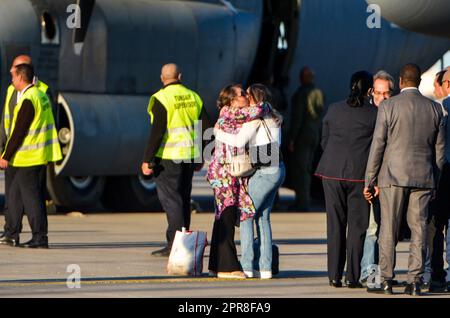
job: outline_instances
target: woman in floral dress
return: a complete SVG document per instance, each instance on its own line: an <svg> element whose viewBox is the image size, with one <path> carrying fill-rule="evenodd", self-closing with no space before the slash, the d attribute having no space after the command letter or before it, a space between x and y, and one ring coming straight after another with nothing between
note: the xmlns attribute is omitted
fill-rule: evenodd
<svg viewBox="0 0 450 318"><path fill-rule="evenodd" d="M216 275L220 278L246 278L238 260L236 248L234 241L235 227L238 223L254 216L255 210L253 203L248 193L248 177L234 177L226 170L226 163L231 154L241 154L245 152L245 147L234 147L216 140L214 153L206 176L214 191L215 199L215 219L211 242L209 262L210 275ZM217 104L220 110L219 118L215 126L215 131L222 130L228 133L237 134L244 123L262 117L270 111L269 107L264 104L260 104L250 107L245 91L239 85L229 85L221 91Z"/></svg>

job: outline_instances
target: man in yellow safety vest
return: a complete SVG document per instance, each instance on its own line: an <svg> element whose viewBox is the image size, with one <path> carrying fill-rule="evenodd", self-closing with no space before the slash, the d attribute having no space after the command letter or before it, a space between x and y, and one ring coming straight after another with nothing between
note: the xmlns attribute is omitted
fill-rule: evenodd
<svg viewBox="0 0 450 318"><path fill-rule="evenodd" d="M7 139L10 134L11 124L15 106L17 105L17 97L18 93L12 84L8 87L0 124L0 155L4 151ZM32 60L30 56L26 55L18 55L13 61L10 71L11 75L16 66L22 64L27 64L32 65ZM4 215L5 217L4 230L0 237L3 238L8 230L9 224L7 216L8 215L7 208L8 210L7 201L7 191L9 188L9 180L5 180L5 192ZM49 93L49 89L48 85L41 81L35 76L33 80L33 84L41 91L48 94L51 101Z"/></svg>
<svg viewBox="0 0 450 318"><path fill-rule="evenodd" d="M182 227L189 229L191 216L190 203L193 173L196 168L201 168L201 165L197 165L193 162L201 162L201 133L210 126L208 117L203 107L203 103L198 94L181 84L181 72L176 64L167 64L162 67L161 80L164 86L150 98L148 109L152 125L151 134L145 152L142 168L143 174L147 176L154 175L157 189L158 198L167 215L168 223L166 234L167 244L163 249L151 252L155 256L168 256L177 230L181 231ZM199 119L201 119L202 131L197 131Z"/></svg>
<svg viewBox="0 0 450 318"><path fill-rule="evenodd" d="M26 243L20 246L30 248L48 248L48 225L45 204L45 180L47 163L61 160L62 156L49 97L33 84L34 74L33 66L26 64L19 64L12 71L12 83L17 92L17 104L14 109L10 129L10 133L7 139L6 145L0 160L0 169L6 169L5 178L9 179L8 200L8 218L10 226L1 242L3 244L14 246L19 246L20 225L22 220L22 211L26 212L32 232L32 239Z"/></svg>

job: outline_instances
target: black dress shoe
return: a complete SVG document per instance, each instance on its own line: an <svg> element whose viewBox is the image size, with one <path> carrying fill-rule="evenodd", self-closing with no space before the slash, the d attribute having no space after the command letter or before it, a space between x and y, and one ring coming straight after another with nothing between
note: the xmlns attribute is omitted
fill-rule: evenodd
<svg viewBox="0 0 450 318"><path fill-rule="evenodd" d="M347 289L348 288L354 289L357 288L363 288L363 285L359 282L346 282Z"/></svg>
<svg viewBox="0 0 450 318"><path fill-rule="evenodd" d="M342 282L339 280L330 280L329 283L330 286L333 287L338 288L342 287Z"/></svg>
<svg viewBox="0 0 450 318"><path fill-rule="evenodd" d="M416 296L421 296L421 282L416 282L408 284L407 285L405 288L405 289L404 293L409 295Z"/></svg>
<svg viewBox="0 0 450 318"><path fill-rule="evenodd" d="M27 248L46 249L48 249L49 248L48 243L47 241L43 241L31 240L21 245L20 246L20 247Z"/></svg>
<svg viewBox="0 0 450 318"><path fill-rule="evenodd" d="M154 251L151 253L153 256L157 256L166 257L170 255L170 251L171 249L167 246L162 249Z"/></svg>
<svg viewBox="0 0 450 318"><path fill-rule="evenodd" d="M388 280L384 280L381 285L381 289L382 293L386 294L387 295L393 295L392 282L393 281Z"/></svg>
<svg viewBox="0 0 450 318"><path fill-rule="evenodd" d="M19 246L19 240L17 239L18 240L5 236L1 238L0 239L0 244L5 245L7 245L15 247Z"/></svg>
<svg viewBox="0 0 450 318"><path fill-rule="evenodd" d="M407 282L405 281L401 281L401 282L397 280L392 280L392 286L406 286L407 284Z"/></svg>
<svg viewBox="0 0 450 318"><path fill-rule="evenodd" d="M442 293L446 291L446 284L444 280L444 282L436 281L432 281L429 285L428 291L431 292L438 293ZM423 285L422 286L422 290L424 290Z"/></svg>

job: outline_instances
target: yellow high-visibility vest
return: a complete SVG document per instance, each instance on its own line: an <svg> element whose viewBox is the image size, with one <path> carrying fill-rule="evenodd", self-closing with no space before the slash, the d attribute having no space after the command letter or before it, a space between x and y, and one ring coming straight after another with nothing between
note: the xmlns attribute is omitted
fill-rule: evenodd
<svg viewBox="0 0 450 318"><path fill-rule="evenodd" d="M9 105L12 97L14 93L15 89L13 85L10 85L7 90L6 98L3 111L4 113L4 127L6 134L7 138L9 136L11 125L12 114L10 114L10 110ZM36 87L40 90L45 93L47 93L48 89L48 85L43 82L39 80L37 80L35 84Z"/></svg>
<svg viewBox="0 0 450 318"><path fill-rule="evenodd" d="M199 119L203 105L201 98L196 93L180 84L172 84L160 90L151 96L148 107L148 112L151 118L151 123L154 121L152 109L156 99L163 105L167 112L167 129L160 146L157 152L156 157L164 159L180 160L197 158L200 154L200 150L197 141L198 137L195 130L195 126Z"/></svg>
<svg viewBox="0 0 450 318"><path fill-rule="evenodd" d="M61 149L58 140L57 132L50 102L48 96L42 91L35 86L33 86L26 90L15 108L11 128L11 136L8 137L6 148L14 131L18 114L23 104L23 100L30 100L33 105L35 113L34 118L29 128L28 133L21 146L13 156L9 162L12 167L29 167L39 165L44 165L50 162L54 162L62 159Z"/></svg>

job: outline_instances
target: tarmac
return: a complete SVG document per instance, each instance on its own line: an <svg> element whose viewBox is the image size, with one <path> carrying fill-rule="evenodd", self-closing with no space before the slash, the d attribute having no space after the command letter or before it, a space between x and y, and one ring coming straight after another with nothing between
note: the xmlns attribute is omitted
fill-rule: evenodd
<svg viewBox="0 0 450 318"><path fill-rule="evenodd" d="M75 212L49 215L49 249L33 250L15 247L0 246L0 298L29 298L80 298L240 298L247 299L272 298L412 298L403 294L404 287L395 287L393 296L368 293L363 289L333 288L328 285L326 243L326 216L324 212L304 213L272 213L271 217L274 243L278 245L280 253L280 273L270 280L252 279L221 279L208 277L208 267L209 246L205 251L202 277L182 277L168 275L166 269L168 258L151 256L151 252L164 246L166 218L164 213L92 213L86 214ZM214 214L209 211L192 214L191 230L207 231L210 240ZM397 279L406 280L408 242L401 242L398 247L397 270ZM25 219L21 243L32 237L28 223ZM195 195L207 196L206 189L196 186L194 190ZM449 297L450 293L438 294L427 293L423 298L436 297ZM239 228L236 232L237 251L240 256ZM282 200L293 194L282 190ZM3 217L0 217L0 227L3 227Z"/></svg>

